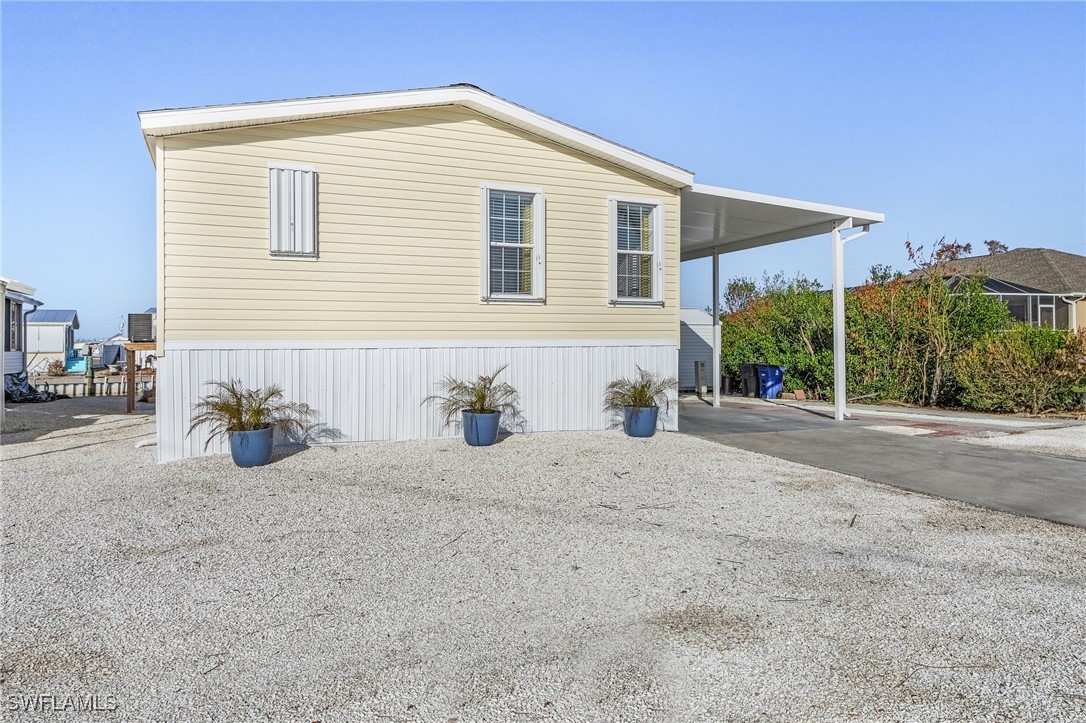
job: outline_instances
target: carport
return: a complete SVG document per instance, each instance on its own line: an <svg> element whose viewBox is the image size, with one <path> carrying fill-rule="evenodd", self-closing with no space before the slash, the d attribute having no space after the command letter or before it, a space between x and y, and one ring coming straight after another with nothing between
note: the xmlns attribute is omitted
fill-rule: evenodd
<svg viewBox="0 0 1086 723"><path fill-rule="evenodd" d="M695 184L682 192L681 215L681 261L712 257L713 330L714 406L720 406L719 380L721 360L719 255L803 238L830 234L830 250L833 262L833 306L835 418L842 421L846 416L844 280L844 248L846 243L867 234L871 225L884 221L884 214L880 213L760 194L701 184Z"/></svg>

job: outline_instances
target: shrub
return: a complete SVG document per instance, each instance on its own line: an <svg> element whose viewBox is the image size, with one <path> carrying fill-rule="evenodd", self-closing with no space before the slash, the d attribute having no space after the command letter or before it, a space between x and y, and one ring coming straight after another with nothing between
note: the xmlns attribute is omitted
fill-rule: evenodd
<svg viewBox="0 0 1086 723"><path fill-rule="evenodd" d="M445 425L453 425L464 411L475 414L504 413L513 418L519 417L518 391L508 383L496 381L498 377L508 366L503 365L490 375L480 375L474 382L451 377L444 378L439 385L441 394L430 396L423 400L423 404L439 402L439 412Z"/></svg>
<svg viewBox="0 0 1086 723"><path fill-rule="evenodd" d="M817 397L832 389L832 299L817 283L800 276L790 280L779 275L763 279L761 288L737 309L721 318L722 352L722 373L739 376L741 363L762 363L786 367L784 385L786 389L804 388Z"/></svg>
<svg viewBox="0 0 1086 723"><path fill-rule="evenodd" d="M1018 324L1003 332L989 333L956 358L954 367L957 381L961 388L961 399L967 406L984 411L1025 412L1033 414L1069 409L1077 397L1070 388L1086 384L1086 331L1072 332Z"/></svg>
<svg viewBox="0 0 1086 723"><path fill-rule="evenodd" d="M55 377L64 376L67 370L64 361L55 359L49 362L46 367L46 373L48 376Z"/></svg>
<svg viewBox="0 0 1086 723"><path fill-rule="evenodd" d="M649 408L656 407L664 407L665 415L669 411L670 399L669 394L677 390L679 381L673 377L662 377L637 367L637 379L622 378L612 381L606 388L604 398L604 409L614 412L621 412L627 407Z"/></svg>
<svg viewBox="0 0 1086 723"><path fill-rule="evenodd" d="M911 257L924 271L910 279L883 266L875 266L865 285L845 291L846 361L849 397L877 401L896 401L923 406L931 404L954 405L961 403L961 389L953 360L990 332L1004 328L1010 320L1006 305L983 292L983 278L959 278L953 267L954 259L969 247L940 240L928 257L920 258L919 249L909 249ZM742 363L764 363L788 367L783 381L787 390L802 388L813 398L833 398L833 331L831 294L801 275L789 281L780 275L766 278L752 290L749 278L728 283L726 299L730 312L721 317L722 372L737 376Z"/></svg>
<svg viewBox="0 0 1086 723"><path fill-rule="evenodd" d="M247 389L239 379L228 382L213 382L215 392L202 398L193 408L193 418L187 434L191 434L202 425L208 425L209 433L204 446L205 451L215 437L228 437L230 432L255 431L272 425L288 435L305 432L306 422L315 414L311 408L303 403L285 401L280 387L274 385L263 389Z"/></svg>

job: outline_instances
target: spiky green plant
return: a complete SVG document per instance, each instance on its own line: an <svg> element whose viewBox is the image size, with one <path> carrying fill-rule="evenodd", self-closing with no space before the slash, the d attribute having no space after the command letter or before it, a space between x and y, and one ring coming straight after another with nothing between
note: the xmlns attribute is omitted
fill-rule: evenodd
<svg viewBox="0 0 1086 723"><path fill-rule="evenodd" d="M517 390L506 382L496 382L497 377L508 367L504 364L492 374L479 376L475 381L468 381L446 376L439 384L440 393L426 398L422 403L439 402L438 409L445 425L450 425L457 421L461 412L466 411L477 414L503 412L515 417L519 414Z"/></svg>
<svg viewBox="0 0 1086 723"><path fill-rule="evenodd" d="M226 382L213 382L214 392L202 398L193 408L194 416L186 436L190 435L201 426L208 425L210 432L204 446L205 451L213 439L228 436L228 432L253 431L263 429L270 425L287 434L303 433L314 412L307 404L283 400L282 388L275 384L266 388L247 389L239 379Z"/></svg>
<svg viewBox="0 0 1086 723"><path fill-rule="evenodd" d="M661 377L650 371L637 367L637 375L636 379L622 378L612 381L606 388L604 398L604 406L607 411L622 412L625 407L638 407L642 408L663 407L666 415L670 408L670 392L678 390L678 381L673 377Z"/></svg>

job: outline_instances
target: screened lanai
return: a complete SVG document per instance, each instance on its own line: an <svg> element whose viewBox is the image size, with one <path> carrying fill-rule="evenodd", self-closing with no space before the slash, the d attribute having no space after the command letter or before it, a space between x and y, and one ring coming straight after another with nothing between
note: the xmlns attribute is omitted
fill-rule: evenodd
<svg viewBox="0 0 1086 723"><path fill-rule="evenodd" d="M826 252L832 255L833 267L834 391L836 419L842 420L847 416L845 386L844 249L846 243L866 234L871 226L885 219L881 213L771 196L700 184L695 184L682 192L681 215L681 261L712 257L713 332L713 405L720 405L719 373L721 360L719 255L809 237L829 235Z"/></svg>

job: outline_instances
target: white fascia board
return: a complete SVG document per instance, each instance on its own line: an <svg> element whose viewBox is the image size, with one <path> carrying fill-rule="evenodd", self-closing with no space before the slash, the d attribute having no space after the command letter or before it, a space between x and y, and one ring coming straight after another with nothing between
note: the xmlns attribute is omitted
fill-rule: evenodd
<svg viewBox="0 0 1086 723"><path fill-rule="evenodd" d="M0 277L6 290L28 296L32 296L36 292L36 288L14 279L6 277Z"/></svg>
<svg viewBox="0 0 1086 723"><path fill-rule="evenodd" d="M145 111L138 113L142 131L150 148L151 138L212 130L378 112L450 105L459 105L572 148L636 171L677 188L684 188L693 185L692 173L535 112L471 86L451 86L427 89L216 106L190 109Z"/></svg>
<svg viewBox="0 0 1086 723"><path fill-rule="evenodd" d="M856 226L883 222L886 218L883 213L868 211L761 194L703 184L693 184L689 190L694 193L706 194L725 198L780 206L822 213L841 218L852 218Z"/></svg>

